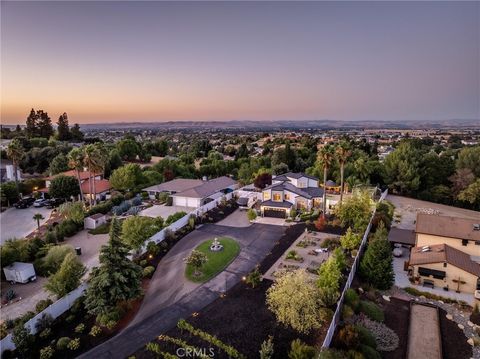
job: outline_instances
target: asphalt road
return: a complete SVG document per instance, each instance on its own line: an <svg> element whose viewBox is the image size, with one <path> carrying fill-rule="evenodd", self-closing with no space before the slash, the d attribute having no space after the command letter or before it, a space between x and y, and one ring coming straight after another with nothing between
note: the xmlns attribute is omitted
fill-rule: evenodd
<svg viewBox="0 0 480 359"><path fill-rule="evenodd" d="M162 333L175 326L179 319L187 317L192 313L200 310L217 298L221 293L235 285L241 278L252 270L266 255L285 231L285 227L257 224L243 228L208 224L186 236L178 243L172 249L159 264L137 315L127 328L111 339L104 343L81 355L80 358L119 358L128 356ZM200 242L214 237L226 236L236 239L242 248L238 257L228 266L226 270L205 284L194 284L184 278L185 264L183 260Z"/></svg>
<svg viewBox="0 0 480 359"><path fill-rule="evenodd" d="M20 239L29 234L37 228L37 224L33 217L37 212L43 215L44 219L39 222L41 226L50 216L52 210L45 207L41 207L37 208L32 206L24 209L10 208L0 214L0 244L3 244L6 240L14 238Z"/></svg>

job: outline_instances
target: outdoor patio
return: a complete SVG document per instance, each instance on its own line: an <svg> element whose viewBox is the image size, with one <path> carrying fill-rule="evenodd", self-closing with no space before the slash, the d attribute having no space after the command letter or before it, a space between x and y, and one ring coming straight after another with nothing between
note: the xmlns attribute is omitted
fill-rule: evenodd
<svg viewBox="0 0 480 359"><path fill-rule="evenodd" d="M404 255L398 258L394 256L393 264L395 275L395 286L402 288L411 287L421 291L428 292L440 296L447 298L464 301L471 305L475 304L476 300L472 294L464 293L458 293L453 290L446 291L442 288L434 287L436 288L425 287L421 285L417 285L410 282L406 271L404 271L404 261L408 260L408 250L403 247Z"/></svg>
<svg viewBox="0 0 480 359"><path fill-rule="evenodd" d="M264 276L264 278L272 280L282 273L296 270L301 268L306 270L313 277L317 276L317 271L321 264L329 258L330 252L325 248L321 248L321 245L326 238L339 238L339 236L318 232L303 232L288 249L282 257L268 270ZM295 252L295 258L291 258L287 259L288 256L292 257L293 251Z"/></svg>

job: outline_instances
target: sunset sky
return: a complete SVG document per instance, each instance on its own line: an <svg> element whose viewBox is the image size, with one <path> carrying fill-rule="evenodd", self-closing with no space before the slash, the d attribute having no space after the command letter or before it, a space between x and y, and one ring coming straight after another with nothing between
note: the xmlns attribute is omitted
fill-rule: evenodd
<svg viewBox="0 0 480 359"><path fill-rule="evenodd" d="M199 3L131 2L1 2L1 117L4 124L24 123L31 108L47 110L54 122L65 110L71 122L87 123L108 122L187 120L275 120L279 119L388 120L432 120L480 118L480 2L474 2L222 2Z"/></svg>

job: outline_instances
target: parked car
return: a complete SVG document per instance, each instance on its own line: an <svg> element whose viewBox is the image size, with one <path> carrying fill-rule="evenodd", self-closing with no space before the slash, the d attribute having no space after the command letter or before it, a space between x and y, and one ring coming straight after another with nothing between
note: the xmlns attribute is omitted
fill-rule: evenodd
<svg viewBox="0 0 480 359"><path fill-rule="evenodd" d="M43 199L42 198L35 200L33 204L34 207L41 207L46 206L49 202L51 200L47 199Z"/></svg>
<svg viewBox="0 0 480 359"><path fill-rule="evenodd" d="M50 199L46 206L47 208L52 209L64 203L65 201L65 199L61 198L52 198L54 199Z"/></svg>
<svg viewBox="0 0 480 359"><path fill-rule="evenodd" d="M32 197L27 197L23 198L16 203L15 206L18 209L22 209L30 207L35 201L36 200Z"/></svg>

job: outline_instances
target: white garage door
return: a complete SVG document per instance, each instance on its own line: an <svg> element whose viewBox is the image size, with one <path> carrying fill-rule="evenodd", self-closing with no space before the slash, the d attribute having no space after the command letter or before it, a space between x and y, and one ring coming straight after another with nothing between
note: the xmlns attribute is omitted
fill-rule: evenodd
<svg viewBox="0 0 480 359"><path fill-rule="evenodd" d="M173 205L178 206L187 206L187 198L183 197L173 197L174 201L173 200Z"/></svg>
<svg viewBox="0 0 480 359"><path fill-rule="evenodd" d="M187 207L191 207L195 208L199 206L198 205L199 200L195 198L186 198L187 200Z"/></svg>

